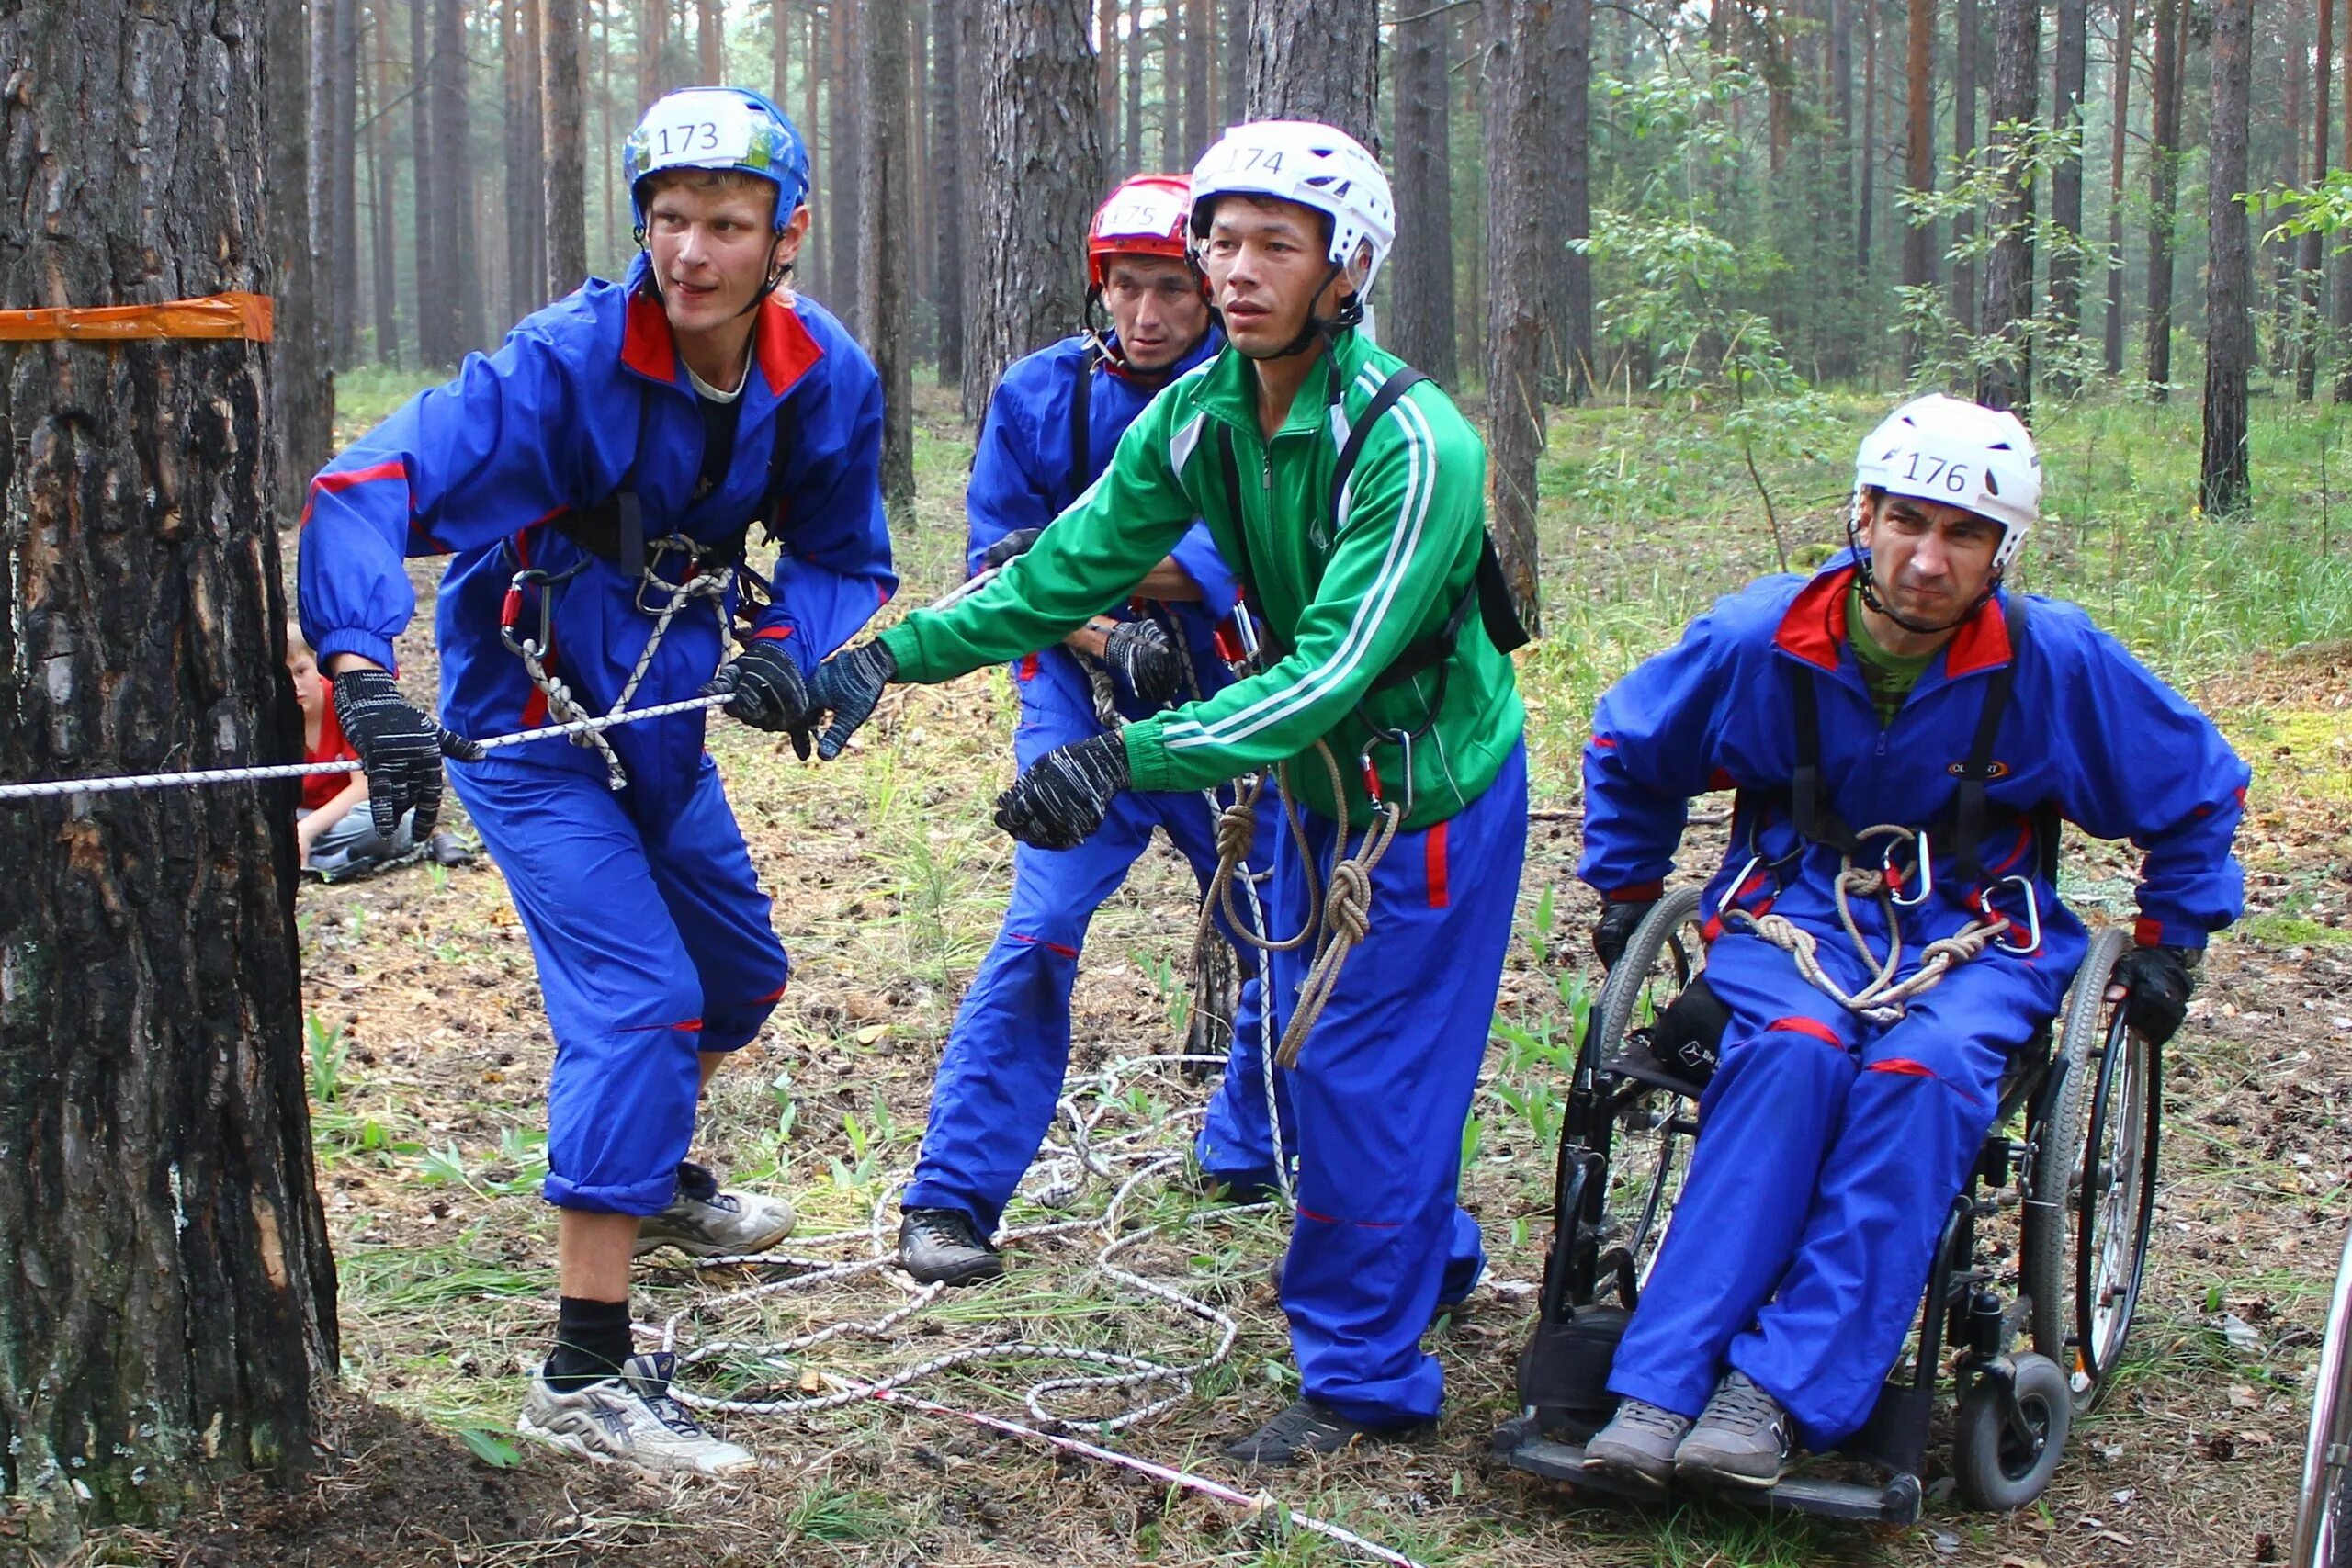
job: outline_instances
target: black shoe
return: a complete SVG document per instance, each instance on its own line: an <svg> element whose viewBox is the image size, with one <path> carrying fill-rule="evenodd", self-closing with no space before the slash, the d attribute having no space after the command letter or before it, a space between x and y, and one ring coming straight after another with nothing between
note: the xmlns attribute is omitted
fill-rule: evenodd
<svg viewBox="0 0 2352 1568"><path fill-rule="evenodd" d="M1261 1177L1253 1174L1212 1172L1196 1168L1189 1168L1184 1182L1192 1190L1211 1201L1237 1204L1250 1204L1272 1201L1280 1196L1280 1188L1272 1175Z"/></svg>
<svg viewBox="0 0 2352 1568"><path fill-rule="evenodd" d="M1227 1459L1248 1466L1285 1466L1297 1464L1309 1455L1338 1453L1357 1444L1388 1441L1423 1430L1425 1424L1415 1423L1388 1427L1372 1427L1353 1422L1313 1399L1297 1399L1253 1434L1228 1444L1223 1451Z"/></svg>
<svg viewBox="0 0 2352 1568"><path fill-rule="evenodd" d="M899 1267L919 1282L963 1285L996 1279L1003 1273L1003 1263L996 1248L978 1234L973 1217L960 1209L929 1208L904 1212L899 1244Z"/></svg>

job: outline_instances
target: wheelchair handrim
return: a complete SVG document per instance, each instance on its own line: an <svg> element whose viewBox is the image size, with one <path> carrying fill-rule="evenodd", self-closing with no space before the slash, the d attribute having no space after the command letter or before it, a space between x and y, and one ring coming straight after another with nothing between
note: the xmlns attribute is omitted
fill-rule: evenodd
<svg viewBox="0 0 2352 1568"><path fill-rule="evenodd" d="M2155 1048L2131 1032L2120 1010L2109 1025L2093 1097L2082 1189L2077 1201L2075 1326L2079 1369L2094 1389L2110 1372L2127 1340L2143 1276L2154 1216L2161 1088L2160 1060ZM2119 1159L2109 1160L2107 1145L2110 1113L2117 1112ZM2138 1070L2144 1052L2145 1072Z"/></svg>

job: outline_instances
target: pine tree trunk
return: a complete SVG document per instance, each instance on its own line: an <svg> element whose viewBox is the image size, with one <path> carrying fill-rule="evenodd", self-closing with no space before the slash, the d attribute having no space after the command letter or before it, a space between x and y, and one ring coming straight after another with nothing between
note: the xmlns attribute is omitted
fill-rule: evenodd
<svg viewBox="0 0 2352 1568"><path fill-rule="evenodd" d="M665 91L667 76L664 59L667 51L668 0L642 0L639 8L639 115ZM807 129L813 135L813 124Z"/></svg>
<svg viewBox="0 0 2352 1568"><path fill-rule="evenodd" d="M531 231L542 219L544 171L531 162L525 124L538 114L538 101L529 94L524 68L527 47L524 35L523 13L535 0L496 0L501 46L503 113L502 130L504 220L503 224L506 288L502 314L506 324L517 321L535 308L541 278L534 270Z"/></svg>
<svg viewBox="0 0 2352 1568"><path fill-rule="evenodd" d="M869 325L859 318L863 269L871 260L859 255L862 191L856 175L863 164L862 130L865 118L857 64L864 43L862 0L832 0L835 70L829 83L829 117L832 142L834 176L825 193L831 219L826 276L827 301L863 341Z"/></svg>
<svg viewBox="0 0 2352 1568"><path fill-rule="evenodd" d="M560 299L578 288L588 276L585 196L585 124L582 95L581 62L582 0L545 0L542 141L546 151L542 230L547 246L546 298Z"/></svg>
<svg viewBox="0 0 2352 1568"><path fill-rule="evenodd" d="M1396 282L1385 293L1383 329L1389 346L1408 362L1450 388L1457 385L1449 102L1448 64L1452 16L1425 6L1411 19L1399 21L1395 28L1396 161L1395 171L1398 239L1390 267Z"/></svg>
<svg viewBox="0 0 2352 1568"><path fill-rule="evenodd" d="M397 368L402 363L397 309L396 226L391 209L394 184L388 128L379 107L390 101L390 34L387 23L385 0L371 0L372 67L360 76L362 118L367 121L370 201L370 245L376 359Z"/></svg>
<svg viewBox="0 0 2352 1568"><path fill-rule="evenodd" d="M859 317L866 325L866 344L881 378L884 412L881 487L890 525L895 531L912 527L914 491L911 415L912 361L910 325L910 247L902 239L910 232L913 200L907 84L909 20L907 0L862 0L861 97L870 109L862 140L860 251L865 259L860 276Z"/></svg>
<svg viewBox="0 0 2352 1568"><path fill-rule="evenodd" d="M1860 168L1857 205L1856 274L1865 291L1870 289L1875 209L1877 89L1880 0L1860 0L1864 37L1864 63L1862 121L1859 152Z"/></svg>
<svg viewBox="0 0 2352 1568"><path fill-rule="evenodd" d="M266 152L269 187L277 198L269 209L269 243L278 259L274 350L275 394L270 411L270 432L277 457L287 472L309 474L332 456L333 390L311 254L307 190L310 147L307 78L309 49L302 0L264 0L268 18L269 139ZM281 519L292 524L300 507L298 498L288 505Z"/></svg>
<svg viewBox="0 0 2352 1568"><path fill-rule="evenodd" d="M2317 364L2316 332L2323 302L2324 237L2315 231L2301 238L2298 262L2300 296L2302 303L2300 345L2296 359L2296 397L2306 403L2315 398ZM2317 0L2318 20L2312 91L2311 184L2317 185L2329 173L2329 141L2334 13L2336 0ZM2352 106L2352 76L2346 83L2348 106Z"/></svg>
<svg viewBox="0 0 2352 1568"><path fill-rule="evenodd" d="M1226 62L1219 85L1222 120L1227 125L1241 123L1246 118L1250 14L1251 0L1221 0L1223 34L1221 52Z"/></svg>
<svg viewBox="0 0 2352 1568"><path fill-rule="evenodd" d="M353 363L356 354L359 287L356 184L356 107L359 63L358 0L334 0L328 101L329 119L323 146L328 159L329 236L333 268L331 288L330 342L332 363L339 367Z"/></svg>
<svg viewBox="0 0 2352 1568"><path fill-rule="evenodd" d="M829 291L824 263L831 209L821 201L821 193L829 191L833 165L829 141L820 116L819 83L829 78L837 64L831 50L831 30L819 5L812 0L808 8L807 58L810 68L804 73L803 107L799 125L809 157L812 227L800 253L798 287L824 299Z"/></svg>
<svg viewBox="0 0 2352 1568"><path fill-rule="evenodd" d="M768 95L772 102L781 107L788 101L788 68L792 23L788 0L771 0L769 10L771 28L771 83Z"/></svg>
<svg viewBox="0 0 2352 1568"><path fill-rule="evenodd" d="M2134 22L2134 0L2117 0L2116 53L2112 82L2109 190L2109 262L2104 340L2105 369L2109 376L2121 377L2124 363L2125 293L2123 213Z"/></svg>
<svg viewBox="0 0 2352 1568"><path fill-rule="evenodd" d="M1125 166L1132 171L1142 172L1143 81L1148 64L1142 19L1144 0L1130 0L1126 54ZM1236 5L1246 6L1250 0L1233 0Z"/></svg>
<svg viewBox="0 0 2352 1568"><path fill-rule="evenodd" d="M1378 14L1376 0L1251 0L1247 53L1246 118L1302 118L1334 125L1373 150L1379 145L1376 116Z"/></svg>
<svg viewBox="0 0 2352 1568"><path fill-rule="evenodd" d="M962 400L967 417L977 417L1001 373L1012 361L1063 335L1080 316L1084 286L1086 231L1102 186L1087 0L992 0L984 6L976 69L982 175L976 186L980 302L969 321Z"/></svg>
<svg viewBox="0 0 2352 1568"><path fill-rule="evenodd" d="M1544 409L1541 393L1547 305L1544 292L1544 250L1558 237L1545 231L1544 212L1535 195L1549 173L1543 133L1548 118L1541 42L1548 0L1484 0L1487 48L1484 83L1488 515L1504 569L1524 623L1532 633L1538 626L1537 463L1544 440Z"/></svg>
<svg viewBox="0 0 2352 1568"><path fill-rule="evenodd" d="M2149 164L2151 193L2145 336L2145 375L2152 400L2161 402L2168 400L2172 321L2173 251L2178 171L2177 149L2180 96L2178 80L2183 0L2155 0Z"/></svg>
<svg viewBox="0 0 2352 1568"><path fill-rule="evenodd" d="M1980 367L1975 399L1992 408L2025 410L2030 403L2032 385L2033 248L2031 237L2035 197L2031 185L2013 177L1995 204L1990 220L1996 241L1986 261L1980 321L1983 335L2007 338L2009 358ZM1996 12L1995 73L1990 118L1996 125L2033 119L2038 90L2040 0L1998 0ZM2004 147L2009 139L1996 130L1995 146Z"/></svg>
<svg viewBox="0 0 2352 1568"><path fill-rule="evenodd" d="M1911 191L1924 195L1932 191L1936 183L1932 131L1934 97L1932 47L1935 28L1934 0L1909 0L1906 27L1906 135L1905 184ZM1935 283L1935 234L1933 223L1912 219L1905 222L1902 263L1904 286L1926 288ZM1916 368L1924 345L1913 341L1905 344L1906 367Z"/></svg>
<svg viewBox="0 0 2352 1568"><path fill-rule="evenodd" d="M469 115L464 91L466 76L465 36L461 0L435 0L431 73L433 148L421 184L430 191L433 203L432 230L443 253L441 292L419 299L420 309L437 319L435 366L452 366L474 344L466 302L476 298L472 248L477 229L472 209Z"/></svg>
<svg viewBox="0 0 2352 1568"><path fill-rule="evenodd" d="M547 146L543 127L545 109L545 38L542 0L521 0L522 94L518 106L521 114L526 156L524 186L512 194L510 203L529 241L530 269L516 291L526 299L525 314L546 302L545 284L550 272L547 227Z"/></svg>
<svg viewBox="0 0 2352 1568"><path fill-rule="evenodd" d="M1564 241L1586 239L1590 235L1590 157L1589 105L1592 40L1592 0L1560 0L1565 33L1562 68L1554 88L1558 96L1559 150L1558 186L1563 225L1559 232ZM1562 281L1562 316L1555 333L1566 367L1566 396L1571 403L1582 403L1591 395L1595 346L1590 257L1565 243L1556 245Z"/></svg>
<svg viewBox="0 0 2352 1568"><path fill-rule="evenodd" d="M1213 136L1210 67L1212 30L1212 9L1210 0L1184 0L1185 87L1184 92L1184 172L1189 172L1190 163L1205 151Z"/></svg>
<svg viewBox="0 0 2352 1568"><path fill-rule="evenodd" d="M963 13L971 0L930 0L933 19L932 97L935 154L931 176L939 186L934 307L939 321L938 384L962 387L966 355L966 300L968 290L964 241L970 214L965 189L970 177L961 93Z"/></svg>
<svg viewBox="0 0 2352 1568"><path fill-rule="evenodd" d="M1182 115L1182 12L1176 0L1160 0L1162 19L1160 69L1162 95L1159 166L1164 170L1174 169L1184 162Z"/></svg>
<svg viewBox="0 0 2352 1568"><path fill-rule="evenodd" d="M407 0L410 16L410 116L415 291L413 309L422 366L429 367L449 364L447 322L451 318L447 291L440 280L447 268L433 228L435 204L431 175L434 142L431 119L435 94L433 75L429 0ZM315 464L291 468L292 472L315 471Z"/></svg>
<svg viewBox="0 0 2352 1568"><path fill-rule="evenodd" d="M294 922L293 789L282 786L66 797L0 810L0 1140L9 1172L0 1196L0 1477L14 1550L60 1562L87 1529L117 1521L152 1523L241 1470L293 1479L312 1461L337 1354L333 1260L312 1178ZM278 490L292 487L267 433L278 349L240 341L0 344L0 559L8 562L0 631L0 779L57 777L286 760L300 754L300 727L284 679ZM286 295L270 251L302 252L301 173L277 180L304 138L307 39L298 6L266 0L87 0L72 9L0 9L0 55L13 69L0 177L48 203L40 228L13 234L0 308L107 306L237 289Z"/></svg>
<svg viewBox="0 0 2352 1568"><path fill-rule="evenodd" d="M2060 161L2051 175L2052 223L2058 231L2047 265L2052 334L2060 339L2075 339L2081 331L2081 264L2069 247L2083 232L2083 163L2079 154ZM2063 128L2077 120L2086 88L2087 63L2087 0L2059 0L2055 7L2054 84L2050 120ZM2054 388L2069 392L2077 383L2070 374L2052 378Z"/></svg>
<svg viewBox="0 0 2352 1568"><path fill-rule="evenodd" d="M2252 261L2247 216L2239 197L2248 186L2253 0L2215 0L2212 16L2209 200L2209 274L2200 504L2209 517L2241 517L2248 512L2251 501L2248 464L2248 381L2255 355L2252 313Z"/></svg>
<svg viewBox="0 0 2352 1568"><path fill-rule="evenodd" d="M1108 163L1120 144L1118 117L1120 105L1119 85L1121 0L1099 0L1095 17L1097 41L1097 64L1098 140ZM1106 171L1106 177L1113 179L1128 177L1138 171L1124 166L1116 171Z"/></svg>
<svg viewBox="0 0 2352 1568"><path fill-rule="evenodd" d="M1953 158L1963 165L1976 149L1977 60L1979 37L1976 0L1957 0L1952 73L1954 95L1953 121ZM1955 259L1951 264L1949 297L1955 323L1963 332L1973 333L1976 315L1976 269L1972 259ZM1974 214L1964 211L1953 216L1951 240L1956 249L1974 237Z"/></svg>
<svg viewBox="0 0 2352 1568"><path fill-rule="evenodd" d="M724 39L724 17L719 0L695 0L697 10L697 60L700 81L706 84L724 84L727 80L726 57Z"/></svg>

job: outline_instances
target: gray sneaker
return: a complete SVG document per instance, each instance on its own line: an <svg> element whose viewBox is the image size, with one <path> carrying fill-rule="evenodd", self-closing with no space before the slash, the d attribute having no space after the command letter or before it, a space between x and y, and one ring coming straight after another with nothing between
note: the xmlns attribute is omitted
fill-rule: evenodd
<svg viewBox="0 0 2352 1568"><path fill-rule="evenodd" d="M516 1428L522 1435L600 1462L624 1464L652 1472L721 1476L750 1469L757 1462L750 1450L708 1434L668 1392L675 1357L663 1353L633 1355L618 1374L567 1393L555 1390L546 1381L544 1367L535 1373Z"/></svg>
<svg viewBox="0 0 2352 1568"><path fill-rule="evenodd" d="M665 1246L695 1258L748 1255L765 1251L790 1235L797 1220L791 1205L784 1200L743 1192L721 1191L710 1170L688 1161L679 1166L677 1195L664 1210L641 1221L633 1254L639 1258Z"/></svg>
<svg viewBox="0 0 2352 1568"><path fill-rule="evenodd" d="M1691 1419L1638 1399L1623 1398L1611 1420L1585 1445L1584 1464L1618 1479L1662 1489L1674 1475L1677 1447L1692 1427Z"/></svg>
<svg viewBox="0 0 2352 1568"><path fill-rule="evenodd" d="M1762 1488L1779 1482L1794 1445L1793 1422L1776 1399L1739 1371L1727 1371L1691 1430L1674 1452L1677 1477L1706 1483Z"/></svg>

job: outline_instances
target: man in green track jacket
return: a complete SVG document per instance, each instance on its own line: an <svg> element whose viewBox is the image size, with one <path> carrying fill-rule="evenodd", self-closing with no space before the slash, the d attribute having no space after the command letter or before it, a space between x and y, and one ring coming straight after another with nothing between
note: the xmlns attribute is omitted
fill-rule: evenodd
<svg viewBox="0 0 2352 1568"><path fill-rule="evenodd" d="M1023 841L1053 850L1082 841L1121 789L1196 789L1281 765L1303 814L1304 839L1280 834L1266 925L1277 940L1317 921L1333 865L1375 845L1365 931L1278 1087L1282 1120L1298 1148L1297 1219L1281 1284L1305 1395L1227 1452L1242 1462L1283 1463L1425 1424L1439 1413L1442 1376L1419 1343L1431 1314L1469 1293L1485 1262L1476 1223L1455 1203L1461 1138L1493 1011L1524 851L1527 787L1521 705L1507 649L1519 641L1483 527L1484 446L1447 397L1357 330L1366 292L1395 237L1389 186L1375 162L1351 138L1321 124L1262 122L1228 130L1193 174L1195 251L1229 338L1228 347L1166 389L1126 431L1107 472L988 587L947 610L922 613L820 669L811 696L834 719L819 748L829 758L869 715L888 681L937 682L1052 643L1121 596L1200 517L1242 582L1267 644L1262 669L1212 696L1046 753L1000 798L996 820ZM1269 1010L1287 1021L1315 954L1313 942L1272 954Z"/></svg>

